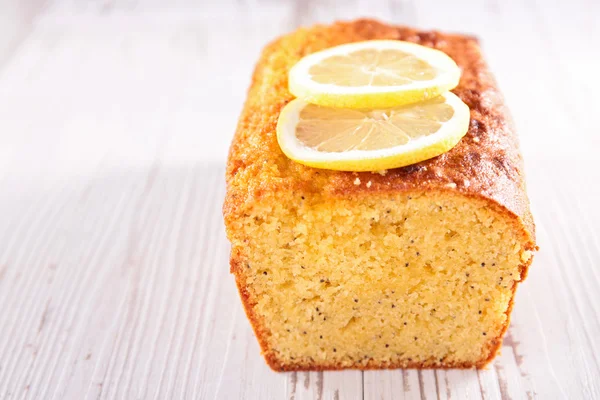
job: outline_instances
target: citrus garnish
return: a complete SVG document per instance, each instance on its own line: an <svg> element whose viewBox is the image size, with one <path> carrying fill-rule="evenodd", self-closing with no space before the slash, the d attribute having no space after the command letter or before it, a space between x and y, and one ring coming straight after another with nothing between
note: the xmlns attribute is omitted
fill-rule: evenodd
<svg viewBox="0 0 600 400"><path fill-rule="evenodd" d="M414 103L432 98L457 86L460 78L460 70L454 61L443 52L413 43L395 40L374 40L347 44L327 49L304 57L289 72L289 91L297 97L310 103L324 106L344 108L382 108Z"/></svg>
<svg viewBox="0 0 600 400"><path fill-rule="evenodd" d="M429 100L414 104L381 109L356 109L324 107L308 103L299 99L294 100L287 104L281 112L277 126L277 136L280 147L287 156L298 163L317 168L350 171L375 171L401 167L435 157L449 150L456 145L468 130L470 114L469 108L455 95L449 92Z"/></svg>

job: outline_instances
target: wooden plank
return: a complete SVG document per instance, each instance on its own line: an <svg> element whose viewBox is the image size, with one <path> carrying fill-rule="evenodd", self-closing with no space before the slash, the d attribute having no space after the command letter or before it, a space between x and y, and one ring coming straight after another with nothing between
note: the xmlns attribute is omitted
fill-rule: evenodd
<svg viewBox="0 0 600 400"><path fill-rule="evenodd" d="M498 378L496 372L494 368L488 368L486 369L477 371L478 379L482 398L486 400L494 399L498 399L502 398Z"/></svg>
<svg viewBox="0 0 600 400"><path fill-rule="evenodd" d="M438 386L439 399L482 399L481 389L476 370L469 370L451 369L449 370L436 370L436 374Z"/></svg>
<svg viewBox="0 0 600 400"><path fill-rule="evenodd" d="M527 395L524 389L521 385L522 380L516 362L512 347L504 347L501 353L494 362L494 367L498 380L501 397L504 399L514 399L516 400L527 399Z"/></svg>
<svg viewBox="0 0 600 400"><path fill-rule="evenodd" d="M1 8L0 19L0 70L5 63L10 60L16 51L20 49L21 45L27 38L32 29L32 25L37 16L41 13L44 6L42 1L34 0L24 0L22 1L5 1L0 4Z"/></svg>
<svg viewBox="0 0 600 400"><path fill-rule="evenodd" d="M435 370L423 370L418 372L419 378L420 387L421 395L421 399L428 399L426 400L435 399L440 399L440 397Z"/></svg>
<svg viewBox="0 0 600 400"><path fill-rule="evenodd" d="M51 2L31 25L0 24L0 55L9 54L0 69L0 264L0 398L322 398L326 399L451 398L600 398L600 346L600 307L594 296L600 289L600 247L599 174L595 151L600 144L592 117L598 108L600 60L589 50L600 46L594 16L599 11L597 2L507 2L459 0L450 4L425 1L223 2L199 6L190 1L169 3L145 0L140 2L116 1L107 3ZM500 356L487 371L398 371L275 373L266 366L240 304L227 264L229 251L220 217L225 156L256 58L263 45L294 26L366 15L422 27L477 33L506 96L520 132L527 165L528 183L541 248L527 280L518 291L511 327ZM20 44L8 53L3 50L16 31ZM16 9L0 4L0 16L14 15Z"/></svg>
<svg viewBox="0 0 600 400"><path fill-rule="evenodd" d="M363 399L362 371L327 371L325 372L296 372L288 374L288 381L286 398L292 400L319 399L317 400Z"/></svg>
<svg viewBox="0 0 600 400"><path fill-rule="evenodd" d="M436 397L426 397L426 393L422 376L420 371L414 370L386 370L384 371L365 371L364 376L364 399L416 399L429 398L433 399ZM434 389L433 394L436 394Z"/></svg>

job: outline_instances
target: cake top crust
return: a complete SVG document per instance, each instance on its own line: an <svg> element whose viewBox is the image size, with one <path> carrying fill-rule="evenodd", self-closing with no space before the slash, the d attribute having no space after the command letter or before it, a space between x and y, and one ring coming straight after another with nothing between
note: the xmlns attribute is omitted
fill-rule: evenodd
<svg viewBox="0 0 600 400"><path fill-rule="evenodd" d="M254 72L246 103L242 112L230 149L226 171L227 191L224 207L225 219L240 213L258 199L275 196L284 190L307 194L313 193L326 198L346 198L418 190L450 190L492 201L520 219L533 240L535 230L526 193L522 159L514 127L500 91L484 60L477 39L471 36L417 30L406 27L389 25L372 20L363 19L299 29L272 42L264 49ZM471 119L468 133L452 150L438 157L405 167L379 172L347 172L315 169L294 162L283 154L276 139L276 125L280 111L293 97L287 89L288 70L305 55L340 44L375 39L392 39L408 41L440 50L451 56L462 70L460 84L453 90L471 109Z"/></svg>

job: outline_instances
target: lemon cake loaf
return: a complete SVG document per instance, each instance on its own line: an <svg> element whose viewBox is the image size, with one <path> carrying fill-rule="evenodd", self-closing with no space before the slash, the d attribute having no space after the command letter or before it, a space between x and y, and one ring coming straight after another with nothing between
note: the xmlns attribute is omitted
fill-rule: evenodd
<svg viewBox="0 0 600 400"><path fill-rule="evenodd" d="M226 173L227 189L223 215L231 247L231 266L244 306L268 364L277 371L355 368L482 368L496 355L509 323L516 287L526 277L536 243L516 134L501 95L473 37L420 31L383 24L372 20L359 20L298 30L271 43L264 50L253 75L251 87L230 150ZM463 72L459 85L452 91L471 108L469 131L452 150L435 158L406 167L376 172L348 172L317 169L295 163L283 154L276 140L276 125L280 111L293 97L287 89L287 72L304 55L340 44L373 39L400 39L439 49L454 59Z"/></svg>

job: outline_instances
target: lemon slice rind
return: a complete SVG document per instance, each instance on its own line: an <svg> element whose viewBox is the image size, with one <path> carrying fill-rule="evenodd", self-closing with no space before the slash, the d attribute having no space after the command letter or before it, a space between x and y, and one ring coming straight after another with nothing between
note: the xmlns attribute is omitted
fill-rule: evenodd
<svg viewBox="0 0 600 400"><path fill-rule="evenodd" d="M293 66L289 73L288 85L290 92L299 98L310 103L329 107L348 108L383 108L414 103L435 97L456 87L460 79L460 70L456 63L444 52L413 43L395 40L374 40L341 45L311 54L303 58ZM384 50L395 50L411 54L424 61L436 70L436 75L432 80L416 81L401 85L379 86L342 86L334 84L314 82L309 71L311 67L330 57L348 54L365 49Z"/></svg>
<svg viewBox="0 0 600 400"><path fill-rule="evenodd" d="M343 152L327 152L319 151L307 146L296 137L296 128L301 110L309 104L305 101L298 99L293 100L282 109L277 125L277 139L284 154L291 159L301 164L315 168L346 171L377 171L397 168L417 163L440 155L452 149L468 131L470 116L470 112L468 106L452 93L448 92L441 95L445 101L454 111L453 116L441 125L439 130L432 134L413 140L406 144L393 147L374 150L351 150Z"/></svg>

